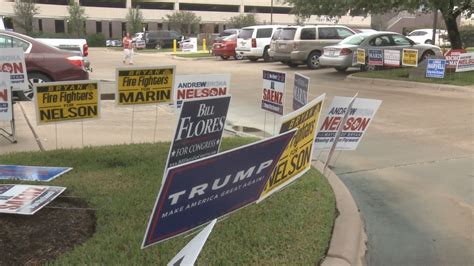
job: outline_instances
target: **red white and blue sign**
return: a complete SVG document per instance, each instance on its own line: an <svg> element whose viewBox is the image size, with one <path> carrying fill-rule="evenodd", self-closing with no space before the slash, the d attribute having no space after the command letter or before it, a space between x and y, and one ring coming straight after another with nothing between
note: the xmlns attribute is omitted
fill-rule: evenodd
<svg viewBox="0 0 474 266"><path fill-rule="evenodd" d="M446 61L445 59L428 59L428 61L426 71L426 77L429 78L439 78L443 79L445 75Z"/></svg>
<svg viewBox="0 0 474 266"><path fill-rule="evenodd" d="M261 106L262 109L268 111L272 112L276 114L283 115L284 103L284 95L286 83L286 73L282 72L263 70L263 86Z"/></svg>
<svg viewBox="0 0 474 266"><path fill-rule="evenodd" d="M261 194L271 174L283 151L296 131L294 130L277 136L215 155L168 169L162 186L151 215L145 235L142 248L152 245L187 232L214 219L221 217L257 201Z"/></svg>
<svg viewBox="0 0 474 266"><path fill-rule="evenodd" d="M48 182L52 180L65 173L69 172L73 168L65 167L49 167L29 166L7 165L0 165L0 180L11 180L34 181L39 181Z"/></svg>
<svg viewBox="0 0 474 266"><path fill-rule="evenodd" d="M371 65L383 66L384 64L383 60L384 58L383 50L379 49L368 49L368 64Z"/></svg>

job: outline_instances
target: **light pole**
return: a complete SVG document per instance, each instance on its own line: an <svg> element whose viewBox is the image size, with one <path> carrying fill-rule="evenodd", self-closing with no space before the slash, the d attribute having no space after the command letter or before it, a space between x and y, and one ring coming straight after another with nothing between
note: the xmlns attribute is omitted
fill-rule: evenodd
<svg viewBox="0 0 474 266"><path fill-rule="evenodd" d="M437 8L434 12L433 27L432 40L432 44L435 45L436 41L437 22L438 13L438 9Z"/></svg>
<svg viewBox="0 0 474 266"><path fill-rule="evenodd" d="M270 12L271 10L270 24L271 26L273 23L273 0L271 0L271 8Z"/></svg>

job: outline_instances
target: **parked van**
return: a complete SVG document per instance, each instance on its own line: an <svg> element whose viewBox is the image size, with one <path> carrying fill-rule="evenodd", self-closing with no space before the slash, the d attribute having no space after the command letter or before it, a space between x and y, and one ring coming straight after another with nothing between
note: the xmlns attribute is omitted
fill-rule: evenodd
<svg viewBox="0 0 474 266"><path fill-rule="evenodd" d="M275 31L280 28L287 27L282 25L261 25L259 26L254 26L242 28L238 36L237 41L236 53L245 57L252 61L256 61L260 58L263 58L267 62L271 60L271 58L268 51L270 47L271 38Z"/></svg>
<svg viewBox="0 0 474 266"><path fill-rule="evenodd" d="M314 25L310 26L294 26L284 27L280 33L279 37L276 41L276 43L272 49L272 53L274 60L284 62L291 67L297 67L298 65L305 64L311 69L316 69L320 67L319 58L322 55L324 46L332 45L337 43L346 38L355 34L355 31L347 27L339 25Z"/></svg>

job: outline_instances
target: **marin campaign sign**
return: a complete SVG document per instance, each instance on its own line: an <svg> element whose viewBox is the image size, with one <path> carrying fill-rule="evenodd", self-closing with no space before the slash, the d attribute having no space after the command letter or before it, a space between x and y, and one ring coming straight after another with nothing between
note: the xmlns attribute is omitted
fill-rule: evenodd
<svg viewBox="0 0 474 266"><path fill-rule="evenodd" d="M428 59L428 61L426 71L426 77L429 78L444 78L445 73L446 61L445 59Z"/></svg>
<svg viewBox="0 0 474 266"><path fill-rule="evenodd" d="M320 115L325 95L323 94L303 107L283 117L280 132L281 133L297 128L297 131L284 151L270 177L261 196L262 200L295 180L301 176L310 169L311 165L312 152Z"/></svg>
<svg viewBox="0 0 474 266"><path fill-rule="evenodd" d="M63 167L47 167L29 166L7 165L0 165L0 180L5 179L17 180L28 181L42 181L46 182L50 181L63 174L69 172L73 168Z"/></svg>
<svg viewBox="0 0 474 266"><path fill-rule="evenodd" d="M24 91L28 91L29 83L27 76L25 60L24 53L23 49L19 48L6 48L2 47L0 50L0 72L9 73L10 77L11 85L13 86L12 90L15 91L21 90Z"/></svg>
<svg viewBox="0 0 474 266"><path fill-rule="evenodd" d="M403 49L402 54L402 65L405 66L417 67L418 63L418 50L416 49Z"/></svg>
<svg viewBox="0 0 474 266"><path fill-rule="evenodd" d="M43 124L90 119L96 119L100 117L100 96L99 83L94 81L73 81L69 82L62 82L40 83L35 84L35 98L37 121L38 125Z"/></svg>
<svg viewBox="0 0 474 266"><path fill-rule="evenodd" d="M399 67L401 58L400 57L400 52L399 50L395 50L385 49L383 55L384 53L383 62L384 66L393 67Z"/></svg>
<svg viewBox="0 0 474 266"><path fill-rule="evenodd" d="M371 65L383 66L384 65L383 58L383 50L381 49L369 49L368 52L368 64Z"/></svg>
<svg viewBox="0 0 474 266"><path fill-rule="evenodd" d="M198 75L177 75L175 83L175 96L176 106L180 109L183 100L229 95L230 85L230 74L202 74Z"/></svg>
<svg viewBox="0 0 474 266"><path fill-rule="evenodd" d="M172 103L173 99L173 89L175 70L175 66L161 66L159 67L137 67L117 68L116 71L116 96L115 94L116 104L121 106L130 105L161 104Z"/></svg>
<svg viewBox="0 0 474 266"><path fill-rule="evenodd" d="M353 98L347 97L341 97L335 96L330 106L328 113L322 122L316 137L316 144L315 149L330 149L338 131L339 127L343 121L344 116L348 111L349 113L348 117L343 127L335 150L355 150L360 142L365 132L369 126L382 101L370 99L356 98L350 110L348 110L348 105Z"/></svg>
<svg viewBox="0 0 474 266"><path fill-rule="evenodd" d="M180 116L173 141L170 150L168 158L167 168L205 157L218 153L225 124L231 96L224 96L215 98L199 99L183 102Z"/></svg>
<svg viewBox="0 0 474 266"><path fill-rule="evenodd" d="M472 52L468 53L466 53L459 55L459 58L457 63L456 72L461 72L474 71L474 53Z"/></svg>
<svg viewBox="0 0 474 266"><path fill-rule="evenodd" d="M153 210L144 239L142 247L146 247L173 237L191 230L212 220L223 216L255 202L259 198L270 175L287 144L294 135L295 131L289 132L248 145L168 169L158 197Z"/></svg>
<svg viewBox="0 0 474 266"><path fill-rule="evenodd" d="M286 73L282 72L271 71L263 70L263 88L261 106L262 109L268 111L281 115L283 114L284 98L284 94L286 82Z"/></svg>
<svg viewBox="0 0 474 266"><path fill-rule="evenodd" d="M298 73L295 73L294 81L293 94L293 110L296 110L302 107L306 104L307 104L308 92L310 79L307 77Z"/></svg>
<svg viewBox="0 0 474 266"><path fill-rule="evenodd" d="M0 184L0 213L20 214L25 215L31 215L35 213L57 197L66 189L65 187L45 186L23 185L4 184Z"/></svg>
<svg viewBox="0 0 474 266"><path fill-rule="evenodd" d="M13 114L12 109L13 111L12 100L12 95L10 77L8 74L4 73L0 73L0 121L11 121L13 118Z"/></svg>

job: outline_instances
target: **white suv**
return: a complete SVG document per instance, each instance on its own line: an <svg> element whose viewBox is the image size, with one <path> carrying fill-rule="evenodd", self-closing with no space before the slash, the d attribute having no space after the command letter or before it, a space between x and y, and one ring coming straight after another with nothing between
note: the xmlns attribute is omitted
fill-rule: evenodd
<svg viewBox="0 0 474 266"><path fill-rule="evenodd" d="M261 25L259 26L254 26L242 28L238 36L236 49L235 50L236 54L241 55L252 61L256 61L260 58L263 58L267 63L271 58L268 52L270 45L271 39L273 34L276 30L286 26L280 25Z"/></svg>

